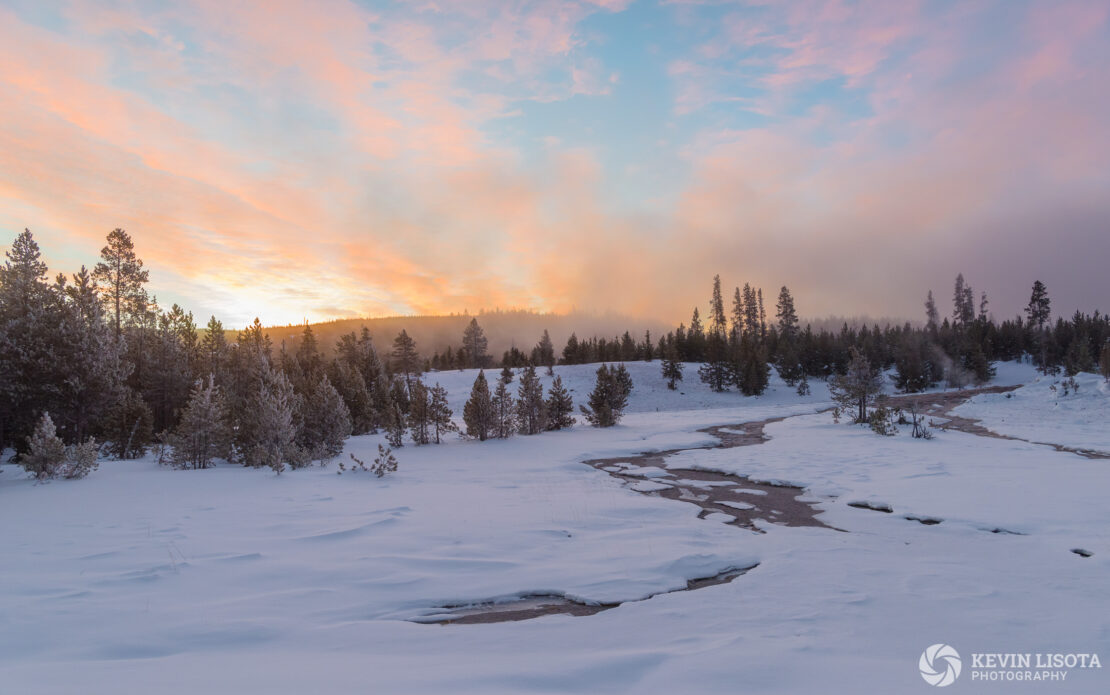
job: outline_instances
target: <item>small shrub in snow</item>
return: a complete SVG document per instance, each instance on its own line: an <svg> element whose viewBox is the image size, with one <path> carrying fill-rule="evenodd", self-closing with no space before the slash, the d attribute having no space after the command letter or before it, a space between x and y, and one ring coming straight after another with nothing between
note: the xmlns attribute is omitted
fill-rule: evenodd
<svg viewBox="0 0 1110 695"><path fill-rule="evenodd" d="M879 435L888 436L893 436L897 434L897 429L893 420L893 412L887 407L880 405L870 412L868 419L868 423L872 431Z"/></svg>
<svg viewBox="0 0 1110 695"><path fill-rule="evenodd" d="M33 474L39 481L56 478L75 479L83 478L97 468L98 445L91 439L81 444L66 446L57 435L55 426L48 413L44 413L28 441L29 451L21 457L20 462L26 471Z"/></svg>
<svg viewBox="0 0 1110 695"><path fill-rule="evenodd" d="M349 470L353 471L360 470L372 473L380 478L390 472L395 472L398 467L397 459L392 455L392 450L379 444L378 447L378 454L373 463L368 466L365 462L351 454L350 457L354 463ZM340 461L337 474L341 474L349 469Z"/></svg>
<svg viewBox="0 0 1110 695"><path fill-rule="evenodd" d="M851 350L851 358L845 374L832 376L828 382L831 396L837 405L833 412L834 421L838 422L841 415L855 411L854 422L861 424L868 423L867 406L872 405L882 393L883 377L880 371L872 366L866 356L854 346Z"/></svg>

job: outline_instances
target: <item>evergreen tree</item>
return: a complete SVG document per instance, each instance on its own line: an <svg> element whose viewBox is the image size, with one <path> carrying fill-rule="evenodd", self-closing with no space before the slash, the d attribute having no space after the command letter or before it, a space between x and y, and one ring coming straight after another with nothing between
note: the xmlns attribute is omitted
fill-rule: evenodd
<svg viewBox="0 0 1110 695"><path fill-rule="evenodd" d="M212 315L200 340L198 355L198 370L202 373L213 375L217 384L226 385L230 360L230 349L222 323Z"/></svg>
<svg viewBox="0 0 1110 695"><path fill-rule="evenodd" d="M392 355L392 364L394 372L403 374L407 381L411 376L419 373L419 357L414 341L403 329L394 340Z"/></svg>
<svg viewBox="0 0 1110 695"><path fill-rule="evenodd" d="M350 414L339 391L331 384L326 375L321 372L313 384L298 402L300 427L297 438L297 445L308 455L309 459L324 460L333 458L341 453L346 439L353 432Z"/></svg>
<svg viewBox="0 0 1110 695"><path fill-rule="evenodd" d="M507 386L504 382L499 380L491 400L491 409L492 419L491 436L497 438L510 438L514 432L514 419L515 405Z"/></svg>
<svg viewBox="0 0 1110 695"><path fill-rule="evenodd" d="M445 388L437 383L431 391L431 397L429 409L429 416L432 435L436 444L441 443L441 438L449 432L455 432L459 430L453 419L453 414L448 404L448 394Z"/></svg>
<svg viewBox="0 0 1110 695"><path fill-rule="evenodd" d="M833 416L838 418L841 412L856 410L855 423L868 423L867 406L872 405L882 393L883 379L881 372L873 367L864 354L856 347L850 349L850 359L845 374L833 376L829 381L830 394L837 406Z"/></svg>
<svg viewBox="0 0 1110 695"><path fill-rule="evenodd" d="M555 376L552 382L545 405L547 415L546 428L550 430L559 430L569 428L575 423L573 402L570 394L564 386L560 376Z"/></svg>
<svg viewBox="0 0 1110 695"><path fill-rule="evenodd" d="M378 421L369 390L359 370L349 362L346 357L340 356L329 364L326 377L339 393L346 407L350 417L352 435L360 435L375 432Z"/></svg>
<svg viewBox="0 0 1110 695"><path fill-rule="evenodd" d="M20 459L20 463L27 472L33 474L39 481L55 477L57 471L65 461L65 444L56 434L56 428L48 412L43 414L28 441L27 451Z"/></svg>
<svg viewBox="0 0 1110 695"><path fill-rule="evenodd" d="M1051 314L1050 307L1050 301L1045 285L1038 279L1033 286L1030 300L1026 308L1026 314L1029 324L1035 331L1035 339L1038 344L1040 354L1038 362L1040 368L1044 374L1048 374L1050 370L1048 355L1048 338L1046 334L1045 327L1049 320Z"/></svg>
<svg viewBox="0 0 1110 695"><path fill-rule="evenodd" d="M1106 381L1110 382L1110 343L1106 343L1102 348L1100 356L1100 372Z"/></svg>
<svg viewBox="0 0 1110 695"><path fill-rule="evenodd" d="M933 295L933 291L929 290L925 304L927 322L926 327L928 331L935 333L939 327L939 315Z"/></svg>
<svg viewBox="0 0 1110 695"><path fill-rule="evenodd" d="M493 408L488 383L481 369L474 382L469 400L464 406L463 415L467 436L483 441L489 438L493 425Z"/></svg>
<svg viewBox="0 0 1110 695"><path fill-rule="evenodd" d="M476 318L472 318L464 331L463 338L463 351L466 357L467 365L471 368L485 367L488 360L487 348L488 342L483 330L478 323Z"/></svg>
<svg viewBox="0 0 1110 695"><path fill-rule="evenodd" d="M974 295L971 287L965 283L962 273L959 273L956 278L953 297L953 321L954 325L961 328L967 326L973 322L975 317L974 302Z"/></svg>
<svg viewBox="0 0 1110 695"><path fill-rule="evenodd" d="M677 349L672 345L668 345L662 361L662 374L663 378L668 380L667 386L671 391L677 388L676 382L683 380L683 365L679 359Z"/></svg>
<svg viewBox="0 0 1110 695"><path fill-rule="evenodd" d="M577 364L579 361L579 343L575 333L572 332L571 336L569 337L566 345L563 350L563 362L566 364Z"/></svg>
<svg viewBox="0 0 1110 695"><path fill-rule="evenodd" d="M410 399L410 408L408 422L410 435L416 445L424 445L430 443L432 435L432 407L430 390L418 378L413 384Z"/></svg>
<svg viewBox="0 0 1110 695"><path fill-rule="evenodd" d="M149 407L138 393L128 388L107 413L100 428L101 436L107 443L107 453L117 459L123 460L142 458L153 439L153 415Z"/></svg>
<svg viewBox="0 0 1110 695"><path fill-rule="evenodd" d="M754 334L745 334L738 344L732 370L734 382L743 395L748 396L761 395L766 389L769 383L770 370L764 349L758 342L758 332Z"/></svg>
<svg viewBox="0 0 1110 695"><path fill-rule="evenodd" d="M211 374L207 380L198 380L195 385L178 425L168 441L171 447L170 464L177 469L205 469L211 466L214 459L229 459L231 455L232 431L228 423L227 412L223 397Z"/></svg>
<svg viewBox="0 0 1110 695"><path fill-rule="evenodd" d="M696 362L702 362L705 358L705 347L706 337L701 322L698 309L695 306L691 319L691 323L686 333L686 344L687 352L685 356L685 361Z"/></svg>
<svg viewBox="0 0 1110 695"><path fill-rule="evenodd" d="M547 412L541 383L534 366L529 365L522 371L515 408L517 432L527 435L537 434L547 429Z"/></svg>
<svg viewBox="0 0 1110 695"><path fill-rule="evenodd" d="M513 381L514 375L511 368L507 365L505 365L502 370L500 374L500 381L501 381L507 384L511 383Z"/></svg>
<svg viewBox="0 0 1110 695"><path fill-rule="evenodd" d="M781 287L776 309L778 342L776 348L776 356L775 363L780 376L787 385L793 386L805 375L800 356L799 333L798 320L793 298L787 287Z"/></svg>
<svg viewBox="0 0 1110 695"><path fill-rule="evenodd" d="M38 415L57 404L60 385L65 377L58 350L62 345L63 306L58 296L46 282L47 265L41 261L40 250L29 230L24 230L14 241L5 255L7 259L0 271L0 447L10 445L20 452L26 451L27 441L38 422Z"/></svg>
<svg viewBox="0 0 1110 695"><path fill-rule="evenodd" d="M727 326L722 296L720 279L719 275L714 277L710 306L710 320L706 337L705 363L699 368L699 376L713 391L722 392L727 389L730 373L728 358Z"/></svg>
<svg viewBox="0 0 1110 695"><path fill-rule="evenodd" d="M581 411L591 425L597 427L609 427L618 424L622 416L627 403L629 392L626 385L618 375L618 370L609 368L605 363L597 369L595 386L588 398L588 405L579 406Z"/></svg>
<svg viewBox="0 0 1110 695"><path fill-rule="evenodd" d="M101 251L101 261L94 269L93 278L98 284L114 324L115 334L118 340L129 318L133 318L141 313L146 303L146 295L144 284L149 281L149 272L143 268L143 261L136 256L132 239L124 230L117 228L107 235L107 244Z"/></svg>
<svg viewBox="0 0 1110 695"><path fill-rule="evenodd" d="M383 426L385 430L387 441L393 449L403 447L403 437L407 422L407 418L411 407L411 400L402 380L397 377L393 382L384 412Z"/></svg>
<svg viewBox="0 0 1110 695"><path fill-rule="evenodd" d="M251 394L248 407L241 417L236 435L238 453L243 463L251 467L269 467L279 474L285 470L287 463L299 468L308 458L307 454L296 445L297 431L294 418L296 402L293 386L284 373L265 363Z"/></svg>
<svg viewBox="0 0 1110 695"><path fill-rule="evenodd" d="M534 351L535 355L533 362L546 368L548 375L554 375L553 367L555 363L555 357L554 346L547 330L545 329L540 341Z"/></svg>

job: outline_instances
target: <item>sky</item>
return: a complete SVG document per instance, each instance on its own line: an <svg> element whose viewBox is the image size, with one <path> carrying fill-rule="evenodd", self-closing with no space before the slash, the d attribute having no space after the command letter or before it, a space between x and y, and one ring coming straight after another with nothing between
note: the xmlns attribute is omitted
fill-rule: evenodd
<svg viewBox="0 0 1110 695"><path fill-rule="evenodd" d="M750 282L772 297L788 284L803 316L867 314L919 318L928 289L947 307L956 272L989 296L997 318L1013 316L1027 301L1034 278L1045 281L1057 312L1110 310L1110 2L941 1L513 0L319 0L75 1L0 0L0 244L31 228L54 272L94 263L108 231L121 226L131 234L159 299L239 327L257 316L269 325L365 316L461 312L497 308L614 311L677 322L707 303L714 273L728 288Z"/></svg>

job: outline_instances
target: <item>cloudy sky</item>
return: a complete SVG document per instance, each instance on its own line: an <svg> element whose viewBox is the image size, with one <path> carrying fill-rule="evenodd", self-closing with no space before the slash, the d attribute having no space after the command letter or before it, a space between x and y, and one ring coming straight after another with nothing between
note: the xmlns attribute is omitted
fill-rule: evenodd
<svg viewBox="0 0 1110 695"><path fill-rule="evenodd" d="M996 314L1009 316L1025 303L1033 278L1044 279L1059 311L1110 309L1110 3L990 1L735 2L706 0L441 0L402 2L315 0L92 1L0 0L0 224L6 244L25 226L34 231L55 271L94 262L106 232L121 226L133 235L159 298L239 326L257 314L265 323L501 307L610 309L679 321L706 300L713 273L730 286L752 281L772 293L789 284L804 315L853 314L916 316L930 287L947 303L956 271L990 295Z"/></svg>

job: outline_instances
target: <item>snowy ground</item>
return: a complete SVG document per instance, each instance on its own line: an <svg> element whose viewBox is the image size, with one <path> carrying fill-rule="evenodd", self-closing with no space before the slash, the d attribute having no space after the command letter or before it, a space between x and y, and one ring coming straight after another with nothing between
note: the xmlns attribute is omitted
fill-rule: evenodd
<svg viewBox="0 0 1110 695"><path fill-rule="evenodd" d="M36 485L11 465L0 476L0 557L0 693L692 693L931 692L918 673L918 657L929 644L949 643L964 655L964 670L951 692L1103 693L1110 689L1108 671L1071 669L1064 683L981 683L970 680L971 652L1096 652L1110 669L1110 465L1022 442L940 431L933 441L883 437L815 413L828 399L822 383L804 400L780 383L761 399L707 392L689 365L683 393L667 392L656 364L629 364L637 388L622 426L603 432L587 428L496 442L463 442L399 450L400 472L381 480L366 474L336 476L334 465L283 474L224 466L205 471L169 471L149 462L105 462L89 479ZM697 517L695 505L639 494L581 460L715 442L697 428L797 414L767 427L768 443L744 448L686 452L667 459L667 466L702 467L803 484L835 530L766 525L765 535ZM730 584L664 595L585 617L551 616L523 622L440 626L407 622L442 605L548 591L594 601L630 600L684 586L686 579L759 562L758 567ZM1103 418L1084 419L1110 401L1106 388L1081 380L1082 408L1051 410L1059 423L1043 440L1110 450ZM1035 423L1052 405L1047 387L1035 382L1010 398L981 396L959 414L995 423ZM588 392L594 366L557 368L578 401ZM449 388L457 413L475 374L448 372L431 377ZM352 438L348 451L370 457L379 437ZM1033 379L1026 367L1002 365L998 381ZM889 504L890 514L848 506L859 501ZM927 527L904 516L943 520ZM1086 559L1070 551L1078 546L1095 553Z"/></svg>

